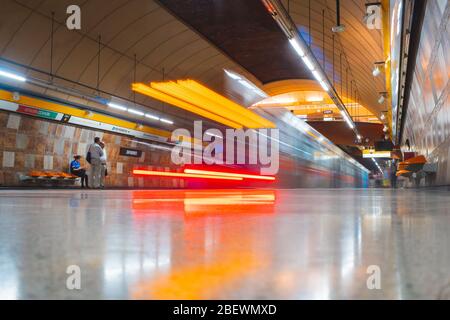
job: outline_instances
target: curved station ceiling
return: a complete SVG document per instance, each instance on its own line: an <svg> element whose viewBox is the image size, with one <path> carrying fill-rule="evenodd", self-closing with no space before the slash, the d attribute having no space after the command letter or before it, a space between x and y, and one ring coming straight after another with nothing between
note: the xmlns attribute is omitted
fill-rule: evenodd
<svg viewBox="0 0 450 320"><path fill-rule="evenodd" d="M156 116L168 118L179 125L189 126L195 116L186 110L171 107L166 103L135 92L131 89L131 83L193 79L247 107L255 105L263 97L247 96L232 88L224 70L232 70L273 97L283 94L289 94L296 99L296 103L284 106L300 117L307 119L312 115L333 109L333 104L291 47L287 38L269 13L261 0L231 1L154 0L78 1L82 14L82 30L68 30L66 26L67 8L74 1L54 0L38 1L4 0L0 16L3 26L0 30L0 66L22 71L29 77L107 99L113 97L121 101L137 103ZM303 38L310 43L312 51L319 62L325 61L324 69L354 121L377 122L387 106L378 103L379 92L386 91L384 76L373 78L373 62L383 61L383 36L381 30L369 30L362 20L365 11L364 2L341 1L341 19L347 30L341 33L333 33L332 28L336 23L336 2L331 1L290 0L283 3ZM97 103L52 87L37 86L31 82L23 85L28 90L85 105ZM213 126L221 126L216 121L204 118ZM320 95L323 100L311 101L311 97ZM168 123L157 123L163 129ZM376 134L384 134L379 129Z"/></svg>

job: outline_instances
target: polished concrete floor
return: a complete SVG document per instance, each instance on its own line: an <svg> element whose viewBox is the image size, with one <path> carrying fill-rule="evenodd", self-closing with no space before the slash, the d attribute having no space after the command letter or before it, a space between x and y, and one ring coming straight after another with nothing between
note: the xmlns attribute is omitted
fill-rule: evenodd
<svg viewBox="0 0 450 320"><path fill-rule="evenodd" d="M291 190L136 191L26 190L0 190L0 299L41 299L46 298L95 299L383 299L450 298L450 192L425 190L349 189L299 189ZM66 274L68 266L80 266L81 290L69 290L66 285L68 277L78 274Z"/></svg>

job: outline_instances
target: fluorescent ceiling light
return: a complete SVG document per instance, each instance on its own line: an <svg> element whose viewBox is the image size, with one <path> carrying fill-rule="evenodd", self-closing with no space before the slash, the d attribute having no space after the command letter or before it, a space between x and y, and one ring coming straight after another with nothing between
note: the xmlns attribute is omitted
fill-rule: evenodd
<svg viewBox="0 0 450 320"><path fill-rule="evenodd" d="M301 58L303 59L303 61L309 70L312 71L315 69L313 64L310 59L306 56L305 56Z"/></svg>
<svg viewBox="0 0 450 320"><path fill-rule="evenodd" d="M27 79L25 77L12 73L6 71L0 70L0 76L1 76L18 81L23 82L25 82Z"/></svg>
<svg viewBox="0 0 450 320"><path fill-rule="evenodd" d="M129 108L126 110L130 113L141 116L144 116L144 112L139 111L139 110Z"/></svg>
<svg viewBox="0 0 450 320"><path fill-rule="evenodd" d="M323 89L323 90L328 91L329 91L329 87L328 86L324 81L320 81L320 84Z"/></svg>
<svg viewBox="0 0 450 320"><path fill-rule="evenodd" d="M266 93L258 88L259 89L255 88L254 89L253 91L261 97L265 98L266 97L268 96Z"/></svg>
<svg viewBox="0 0 450 320"><path fill-rule="evenodd" d="M168 124L173 124L173 122L169 120L162 118L161 117L160 121Z"/></svg>
<svg viewBox="0 0 450 320"><path fill-rule="evenodd" d="M160 120L160 118L152 115L150 114L145 114L145 117L148 118L155 120Z"/></svg>
<svg viewBox="0 0 450 320"><path fill-rule="evenodd" d="M242 80L242 79L238 81L238 82L249 89L254 90L254 87L249 83L245 80Z"/></svg>
<svg viewBox="0 0 450 320"><path fill-rule="evenodd" d="M289 41L291 45L295 50L300 57L304 57L305 55L304 51L301 48L299 44L296 39L292 38L294 39L289 39Z"/></svg>
<svg viewBox="0 0 450 320"><path fill-rule="evenodd" d="M241 77L232 72L229 71L225 69L224 70L226 74L226 75L235 80L241 80Z"/></svg>
<svg viewBox="0 0 450 320"><path fill-rule="evenodd" d="M211 136L222 139L224 137L222 137L218 135L207 132L205 132L206 135Z"/></svg>
<svg viewBox="0 0 450 320"><path fill-rule="evenodd" d="M353 123L348 117L345 113L341 112L343 116L345 121L346 121L348 126L352 129L356 128L355 127Z"/></svg>
<svg viewBox="0 0 450 320"><path fill-rule="evenodd" d="M322 81L322 77L321 76L317 70L313 70L315 71L312 71L313 76L315 77L317 81L321 82Z"/></svg>
<svg viewBox="0 0 450 320"><path fill-rule="evenodd" d="M252 90L253 91L258 95L262 97L267 97L267 94L251 82L243 77L237 74L226 69L223 69L227 76L228 76L234 80L238 80L241 84L247 88Z"/></svg>
<svg viewBox="0 0 450 320"><path fill-rule="evenodd" d="M128 109L125 107L111 102L110 101L107 105L112 108L123 111L125 111Z"/></svg>
<svg viewBox="0 0 450 320"><path fill-rule="evenodd" d="M380 67L379 66L375 66L373 71L373 75L374 77L378 77L381 73Z"/></svg>

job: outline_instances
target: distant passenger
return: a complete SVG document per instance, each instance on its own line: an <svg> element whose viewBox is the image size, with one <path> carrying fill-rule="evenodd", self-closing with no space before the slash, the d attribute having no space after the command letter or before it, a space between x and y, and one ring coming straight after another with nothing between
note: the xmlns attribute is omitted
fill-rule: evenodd
<svg viewBox="0 0 450 320"><path fill-rule="evenodd" d="M105 148L105 144L102 140L100 143L100 147L101 146L103 151L103 155L101 158L102 169L101 173L100 186L102 188L104 188L105 177L107 176L107 152Z"/></svg>
<svg viewBox="0 0 450 320"><path fill-rule="evenodd" d="M83 167L81 167L81 163L80 162L81 156L79 155L75 155L73 160L70 164L70 172L74 175L75 175L81 178L81 187L83 188L88 187L88 177L86 173L86 169Z"/></svg>
<svg viewBox="0 0 450 320"><path fill-rule="evenodd" d="M395 160L392 162L391 177L391 188L395 189L396 187L397 189L397 174L396 176L397 170L397 163Z"/></svg>
<svg viewBox="0 0 450 320"><path fill-rule="evenodd" d="M100 145L100 138L95 136L94 143L88 148L88 161L91 165L91 170L90 179L91 187L96 189L100 188L101 179L102 171L103 166L102 165L101 159L104 153L102 148Z"/></svg>

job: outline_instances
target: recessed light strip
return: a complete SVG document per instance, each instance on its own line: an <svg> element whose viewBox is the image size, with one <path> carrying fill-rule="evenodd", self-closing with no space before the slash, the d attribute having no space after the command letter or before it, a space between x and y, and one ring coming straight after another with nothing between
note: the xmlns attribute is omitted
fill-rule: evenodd
<svg viewBox="0 0 450 320"><path fill-rule="evenodd" d="M312 73L314 77L325 91L326 91L344 116L344 118L349 126L354 132L357 137L359 133L347 109L324 71L318 62L313 53L302 37L298 32L297 28L282 3L278 0L261 0L271 15L285 34L294 50L299 56L305 65Z"/></svg>

